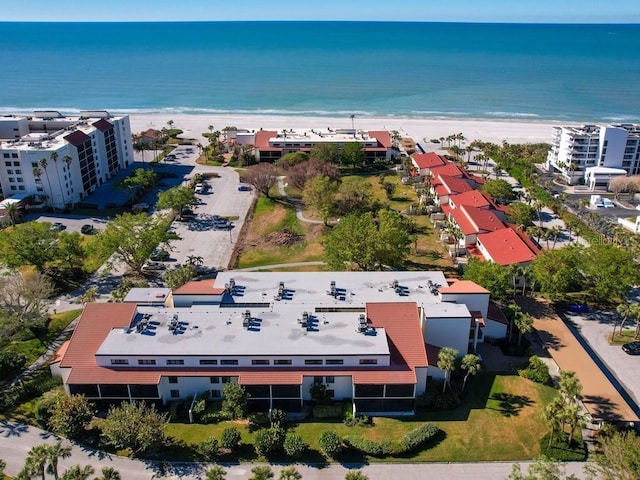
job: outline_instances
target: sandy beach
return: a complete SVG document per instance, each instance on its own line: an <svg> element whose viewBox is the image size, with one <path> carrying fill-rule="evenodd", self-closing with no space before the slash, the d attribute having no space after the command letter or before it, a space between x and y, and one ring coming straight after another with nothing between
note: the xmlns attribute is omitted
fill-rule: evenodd
<svg viewBox="0 0 640 480"><path fill-rule="evenodd" d="M508 120L460 119L398 118L384 117L376 118L370 117L356 117L353 124L356 128L366 130L397 130L404 136L409 136L418 142L427 143L430 139L443 137L462 132L468 141L479 140L500 143L505 140L511 143L525 143L550 142L552 137L552 127L558 123ZM167 121L172 120L174 127L184 130L186 134L200 142L206 141L201 134L208 132L208 127L212 124L217 131L227 126L253 130L278 130L293 128L351 128L351 119L347 117L326 117L266 115L201 115L179 114L130 114L132 132L136 133L152 128L160 129L167 126Z"/></svg>

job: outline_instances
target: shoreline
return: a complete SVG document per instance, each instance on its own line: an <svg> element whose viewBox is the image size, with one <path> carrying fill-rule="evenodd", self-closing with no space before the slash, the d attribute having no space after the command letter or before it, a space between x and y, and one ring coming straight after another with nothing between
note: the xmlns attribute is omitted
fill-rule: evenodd
<svg viewBox="0 0 640 480"><path fill-rule="evenodd" d="M352 120L356 129L398 131L403 136L410 136L418 143L429 143L429 140L459 133L463 134L468 142L475 140L488 141L499 144L506 140L510 143L550 143L552 139L553 127L561 125L579 125L579 123L536 120L426 118L406 117L356 117ZM266 114L221 114L151 113L119 113L112 109L111 114L129 115L132 133L139 133L150 128L161 129L167 126L167 122L173 120L173 128L179 128L199 142L207 142L202 134L208 132L208 126L213 125L215 130L221 130L227 126L234 126L241 129L256 130L281 130L285 128L351 128L352 123L350 116L272 115Z"/></svg>

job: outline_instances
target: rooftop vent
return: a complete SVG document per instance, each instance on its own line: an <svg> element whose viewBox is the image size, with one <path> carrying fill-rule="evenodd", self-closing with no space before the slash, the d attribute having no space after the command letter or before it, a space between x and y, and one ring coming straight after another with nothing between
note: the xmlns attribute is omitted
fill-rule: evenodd
<svg viewBox="0 0 640 480"><path fill-rule="evenodd" d="M243 322L243 326L244 328L248 328L251 324L252 316L251 317L251 312L250 310L246 310L242 315Z"/></svg>
<svg viewBox="0 0 640 480"><path fill-rule="evenodd" d="M358 326L357 331L361 333L363 333L367 331L369 327L368 324L366 317L364 314L360 314L359 317L358 322Z"/></svg>
<svg viewBox="0 0 640 480"><path fill-rule="evenodd" d="M335 297L337 294L336 282L335 281L331 281L330 284L330 291L329 293L330 295Z"/></svg>
<svg viewBox="0 0 640 480"><path fill-rule="evenodd" d="M285 295L286 291L284 282L280 281L282 282L279 282L278 293L276 297L276 300L281 300Z"/></svg>

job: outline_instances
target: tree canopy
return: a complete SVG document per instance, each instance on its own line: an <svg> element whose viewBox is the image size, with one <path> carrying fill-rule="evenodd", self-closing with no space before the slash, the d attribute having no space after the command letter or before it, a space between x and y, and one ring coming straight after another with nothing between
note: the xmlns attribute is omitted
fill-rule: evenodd
<svg viewBox="0 0 640 480"><path fill-rule="evenodd" d="M335 197L338 190L338 183L327 176L319 175L306 182L303 193L303 201L308 207L320 214L323 221L326 225L329 217L334 213L335 207Z"/></svg>
<svg viewBox="0 0 640 480"><path fill-rule="evenodd" d="M324 239L325 255L327 263L330 267L336 270L343 270L355 267L363 271L381 270L385 266L400 267L408 254L412 239L409 233L406 220L397 212L390 210L381 210L376 218L370 211L361 215L353 214L343 217L340 221Z"/></svg>
<svg viewBox="0 0 640 480"><path fill-rule="evenodd" d="M183 208L189 206L195 198L195 194L192 189L184 186L176 186L158 194L158 200L156 206L161 209L170 209L177 213L181 212Z"/></svg>
<svg viewBox="0 0 640 480"><path fill-rule="evenodd" d="M476 258L470 258L464 270L464 279L473 281L485 288L490 292L492 298L498 300L504 300L508 298L512 289L512 276L509 268L493 262L480 260Z"/></svg>
<svg viewBox="0 0 640 480"><path fill-rule="evenodd" d="M270 189L275 186L277 182L277 171L275 166L270 163L263 162L256 165L249 167L244 173L242 177L243 181L253 186L259 193L268 198L270 198Z"/></svg>
<svg viewBox="0 0 640 480"><path fill-rule="evenodd" d="M517 194L514 191L512 186L506 180L502 179L488 179L482 187L482 191L492 196L497 199L513 200L513 199L517 198Z"/></svg>
<svg viewBox="0 0 640 480"><path fill-rule="evenodd" d="M359 142L350 142L345 144L342 151L340 155L340 159L342 164L354 168L359 165L363 165L365 160L365 153L363 148L363 144Z"/></svg>
<svg viewBox="0 0 640 480"><path fill-rule="evenodd" d="M142 267L153 251L160 244L168 244L172 236L167 230L168 222L163 216L148 216L144 213L138 214L124 213L108 223L106 229L98 234L97 239L98 247L105 251L112 252L114 257L124 263L135 272L141 272Z"/></svg>

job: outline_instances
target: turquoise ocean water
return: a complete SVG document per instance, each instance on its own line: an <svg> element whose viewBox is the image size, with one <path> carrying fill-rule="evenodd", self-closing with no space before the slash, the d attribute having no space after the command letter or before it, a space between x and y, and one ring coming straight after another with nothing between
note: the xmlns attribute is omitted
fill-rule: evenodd
<svg viewBox="0 0 640 480"><path fill-rule="evenodd" d="M640 25L564 25L341 22L206 22L198 23L0 23L0 112L21 112L41 108L66 110L106 108L118 112L236 113L432 117L459 118L513 118L537 120L598 121L640 121Z"/></svg>

